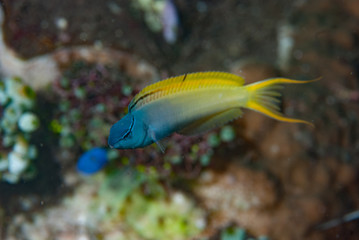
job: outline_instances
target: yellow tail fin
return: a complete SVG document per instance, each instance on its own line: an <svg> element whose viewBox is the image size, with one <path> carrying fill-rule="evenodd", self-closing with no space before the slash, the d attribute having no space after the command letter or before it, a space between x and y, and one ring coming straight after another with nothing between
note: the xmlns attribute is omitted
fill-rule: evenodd
<svg viewBox="0 0 359 240"><path fill-rule="evenodd" d="M302 81L298 80L294 80L283 78L273 78L254 83L246 86L249 94L248 100L245 107L259 112L280 121L298 123L302 123L307 124L313 127L315 126L308 121L297 119L288 118L284 116L279 112L280 108L279 106L280 100L276 98L282 95L277 91L282 88L282 84L300 84L307 83L319 80L320 78L312 80Z"/></svg>

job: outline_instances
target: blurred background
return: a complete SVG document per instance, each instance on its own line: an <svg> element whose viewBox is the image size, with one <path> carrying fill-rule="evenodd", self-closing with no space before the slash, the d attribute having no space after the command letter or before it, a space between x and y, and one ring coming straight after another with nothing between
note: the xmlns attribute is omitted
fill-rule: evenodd
<svg viewBox="0 0 359 240"><path fill-rule="evenodd" d="M107 0L103 1L87 0L1 0L0 21L0 239L60 239L130 239L148 240L177 239L229 240L261 239L359 239L359 190L358 186L359 128L359 0L278 0L268 1L222 0ZM156 145L134 150L114 150L107 147L109 128L126 113L129 102L143 87L171 76L200 71L226 71L242 76L249 83L277 76L305 80L323 77L318 82L284 88L282 110L287 116L308 120L316 127L278 122L255 112L245 110L242 117L221 128L197 137L187 137L176 134L165 140L165 154Z"/></svg>

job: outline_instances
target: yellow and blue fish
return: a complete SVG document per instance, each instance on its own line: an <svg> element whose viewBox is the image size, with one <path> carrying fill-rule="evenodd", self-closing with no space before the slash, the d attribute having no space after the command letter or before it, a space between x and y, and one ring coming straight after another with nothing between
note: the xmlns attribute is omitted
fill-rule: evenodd
<svg viewBox="0 0 359 240"><path fill-rule="evenodd" d="M146 87L133 98L128 107L128 114L111 127L108 143L113 148L122 149L141 148L156 142L161 147L159 141L175 132L184 135L193 135L202 133L242 116L242 108L252 109L280 121L298 123L312 124L303 120L288 118L279 113L279 100L281 84L299 84L311 82L315 80L303 81L281 78L268 79L244 86L244 79L238 75L222 72L198 72L169 78L153 84Z"/></svg>

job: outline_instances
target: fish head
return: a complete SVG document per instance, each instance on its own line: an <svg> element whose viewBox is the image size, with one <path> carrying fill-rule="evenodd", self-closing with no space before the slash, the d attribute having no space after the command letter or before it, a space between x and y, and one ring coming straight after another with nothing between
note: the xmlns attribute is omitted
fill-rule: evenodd
<svg viewBox="0 0 359 240"><path fill-rule="evenodd" d="M147 135L145 127L142 121L140 121L131 114L127 114L110 128L110 134L108 139L108 143L111 148L122 149L131 149L136 148L143 147L143 142Z"/></svg>

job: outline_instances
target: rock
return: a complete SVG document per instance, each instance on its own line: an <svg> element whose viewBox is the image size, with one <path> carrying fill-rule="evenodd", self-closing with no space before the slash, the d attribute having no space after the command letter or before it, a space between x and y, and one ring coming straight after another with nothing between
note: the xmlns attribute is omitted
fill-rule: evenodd
<svg viewBox="0 0 359 240"><path fill-rule="evenodd" d="M214 210L229 211L243 211L251 209L259 209L268 208L274 205L277 200L277 193L275 184L266 173L245 168L234 165L228 167L228 171L225 173L217 173L213 171L208 171L203 174L195 188L195 192L203 200L205 205L210 209Z"/></svg>

